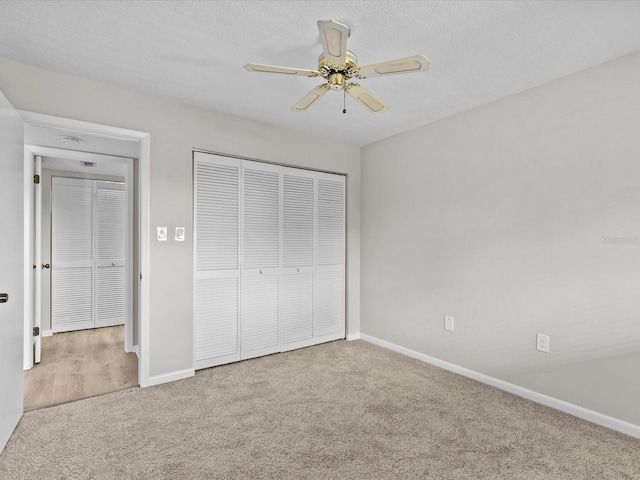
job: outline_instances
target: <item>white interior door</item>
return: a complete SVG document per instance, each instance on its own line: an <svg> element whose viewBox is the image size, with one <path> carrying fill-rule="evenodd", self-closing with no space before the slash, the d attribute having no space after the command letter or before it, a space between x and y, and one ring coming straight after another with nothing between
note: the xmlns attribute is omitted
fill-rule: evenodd
<svg viewBox="0 0 640 480"><path fill-rule="evenodd" d="M194 299L194 364L196 369L213 366L240 360L240 332L239 328L240 304L240 214L241 160L197 153L194 156L195 189L194 210L194 249L196 253L194 261L195 278Z"/></svg>
<svg viewBox="0 0 640 480"><path fill-rule="evenodd" d="M282 167L283 184L282 189L282 266L280 312L282 351L313 345L315 341L315 310L314 305L315 261L315 229L316 221L315 208L316 173L311 171Z"/></svg>
<svg viewBox="0 0 640 480"><path fill-rule="evenodd" d="M3 449L22 415L23 409L23 357L25 329L24 325L25 309L25 272L27 267L24 263L25 257L24 184L24 141L23 120L0 91L0 204L2 208L0 223L3 233L0 237L0 451ZM30 261L27 269L32 268Z"/></svg>
<svg viewBox="0 0 640 480"><path fill-rule="evenodd" d="M281 252L280 248L281 240L280 220L281 212L281 179L280 166L247 161L243 161L242 213L243 217L242 254L241 333L241 358L246 359L280 351L279 302Z"/></svg>
<svg viewBox="0 0 640 480"><path fill-rule="evenodd" d="M317 225L316 310L316 343L344 338L345 332L345 176L317 173Z"/></svg>
<svg viewBox="0 0 640 480"><path fill-rule="evenodd" d="M127 291L126 268L127 249L126 240L126 209L125 184L117 182L107 182L95 181L95 261L95 288L96 294L95 317L95 327L111 326L124 324L127 316Z"/></svg>
<svg viewBox="0 0 640 480"><path fill-rule="evenodd" d="M94 181L68 178L54 177L52 183L52 332L60 332L91 328L94 326L94 285L93 274L94 266L93 209Z"/></svg>
<svg viewBox="0 0 640 480"><path fill-rule="evenodd" d="M38 334L33 336L34 359L34 363L40 363L41 359L42 317L41 305L42 301L41 294L42 270L44 266L42 263L41 248L42 226L42 186L41 182L42 158L37 154L34 158L34 172L38 179L38 183L33 183L34 201L34 213L33 217L34 221L33 230L34 234L33 255L34 258L33 307L34 328Z"/></svg>

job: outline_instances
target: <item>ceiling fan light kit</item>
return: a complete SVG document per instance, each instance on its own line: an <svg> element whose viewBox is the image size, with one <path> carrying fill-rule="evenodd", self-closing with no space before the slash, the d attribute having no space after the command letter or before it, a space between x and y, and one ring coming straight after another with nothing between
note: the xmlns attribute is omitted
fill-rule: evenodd
<svg viewBox="0 0 640 480"><path fill-rule="evenodd" d="M382 62L359 67L357 56L351 51L347 49L347 41L350 32L347 26L333 20L327 21L318 21L318 27L323 48L323 52L319 57L317 70L312 70L248 63L243 67L248 71L312 77L321 77L326 80L310 92L292 107L291 111L298 112L306 111L330 90L342 91L349 95L372 114L380 114L386 112L390 106L383 100L377 97L357 83L348 81L353 78L358 79L424 71L429 68L430 62L425 56L419 55Z"/></svg>

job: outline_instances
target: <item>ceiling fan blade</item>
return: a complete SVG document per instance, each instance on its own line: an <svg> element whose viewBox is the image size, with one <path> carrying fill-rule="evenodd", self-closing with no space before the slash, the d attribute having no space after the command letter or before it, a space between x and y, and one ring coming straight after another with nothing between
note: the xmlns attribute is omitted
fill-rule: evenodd
<svg viewBox="0 0 640 480"><path fill-rule="evenodd" d="M388 104L365 89L357 84L347 84L347 93L359 103L367 109L371 114L380 114L385 112L390 108Z"/></svg>
<svg viewBox="0 0 640 480"><path fill-rule="evenodd" d="M325 94L329 91L329 87L328 83L323 83L315 88L304 97L297 103L292 107L291 111L298 112L305 111L313 105L318 100Z"/></svg>
<svg viewBox="0 0 640 480"><path fill-rule="evenodd" d="M328 21L318 21L318 27L324 51L324 59L330 63L336 65L345 65L347 57L347 41L349 34L349 30L347 26L329 19Z"/></svg>
<svg viewBox="0 0 640 480"><path fill-rule="evenodd" d="M429 68L430 62L423 54L409 57L387 61L364 66L359 68L361 78L366 78L396 74L409 73L417 72L426 70Z"/></svg>
<svg viewBox="0 0 640 480"><path fill-rule="evenodd" d="M244 67L247 71L254 72L260 72L273 73L294 75L312 77L318 76L321 74L319 72L314 70L300 69L285 67L267 65L247 63Z"/></svg>

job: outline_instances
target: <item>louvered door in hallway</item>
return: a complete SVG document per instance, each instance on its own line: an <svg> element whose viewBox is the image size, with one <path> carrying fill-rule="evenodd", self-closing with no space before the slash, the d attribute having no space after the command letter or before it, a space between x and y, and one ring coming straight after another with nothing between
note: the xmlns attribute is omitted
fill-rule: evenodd
<svg viewBox="0 0 640 480"><path fill-rule="evenodd" d="M126 265L126 212L124 184L120 183L61 177L52 177L52 329L54 333L98 327L111 326L124 324L127 310Z"/></svg>

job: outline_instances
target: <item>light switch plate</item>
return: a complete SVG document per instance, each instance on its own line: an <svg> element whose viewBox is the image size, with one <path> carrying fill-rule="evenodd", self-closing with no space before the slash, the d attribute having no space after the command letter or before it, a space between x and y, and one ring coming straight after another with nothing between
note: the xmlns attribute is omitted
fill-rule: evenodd
<svg viewBox="0 0 640 480"><path fill-rule="evenodd" d="M167 227L157 227L157 241L167 241Z"/></svg>
<svg viewBox="0 0 640 480"><path fill-rule="evenodd" d="M453 332L454 330L454 317L450 316L445 316L444 319L445 320L444 325L445 330Z"/></svg>
<svg viewBox="0 0 640 480"><path fill-rule="evenodd" d="M177 241L181 242L185 240L185 227L176 227L175 230L175 241Z"/></svg>

